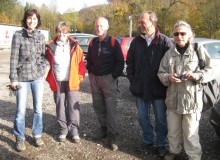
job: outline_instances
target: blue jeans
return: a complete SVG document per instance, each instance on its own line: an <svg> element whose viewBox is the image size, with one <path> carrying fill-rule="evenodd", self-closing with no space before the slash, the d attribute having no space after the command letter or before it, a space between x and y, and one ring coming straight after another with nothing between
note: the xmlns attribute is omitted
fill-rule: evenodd
<svg viewBox="0 0 220 160"><path fill-rule="evenodd" d="M31 88L33 100L33 110L34 108L33 118L32 131L33 137L38 138L36 137L41 137L43 128L42 113L42 101L43 97L44 85L45 81L44 78L40 78L36 80L27 81L23 82L19 82L19 85L22 87L17 91L16 98L16 113L14 122L14 126L13 131L14 135L19 137L23 139L25 139L25 118L27 103L27 101L30 90Z"/></svg>
<svg viewBox="0 0 220 160"><path fill-rule="evenodd" d="M167 143L167 127L166 112L166 108L165 101L161 99L162 100L154 100L146 102L140 98L137 97L136 99L136 103L138 111L138 117L140 126L143 132L143 142L147 144L153 144L155 143L157 147L165 146ZM150 109L151 105L153 107L155 118L155 129L153 126L151 122L150 113ZM154 132L156 137L156 142L154 142Z"/></svg>

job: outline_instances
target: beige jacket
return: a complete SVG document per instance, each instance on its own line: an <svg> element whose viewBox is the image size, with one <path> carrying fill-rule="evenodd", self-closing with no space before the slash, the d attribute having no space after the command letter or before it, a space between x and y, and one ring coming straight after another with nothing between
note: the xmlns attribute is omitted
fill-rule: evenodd
<svg viewBox="0 0 220 160"><path fill-rule="evenodd" d="M214 78L213 71L211 64L211 60L206 50L203 46L198 46L198 50L201 58L205 60L206 64L205 68L202 70L199 69L198 64L198 58L193 45L190 44L185 52L182 56L177 50L175 46L168 50L164 56L161 61L160 66L158 73L158 77L163 84L168 87L167 90L166 102L167 108L175 111L179 114L188 114L202 111L202 89L201 82L208 82ZM195 80L184 80L180 83L171 83L168 79L168 75L174 73L180 74L185 71L192 71L194 74Z"/></svg>

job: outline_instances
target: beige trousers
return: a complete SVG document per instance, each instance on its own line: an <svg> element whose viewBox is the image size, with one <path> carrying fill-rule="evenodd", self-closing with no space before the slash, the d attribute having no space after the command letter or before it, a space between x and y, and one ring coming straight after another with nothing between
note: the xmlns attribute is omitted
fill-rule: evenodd
<svg viewBox="0 0 220 160"><path fill-rule="evenodd" d="M199 121L201 117L201 113L185 114L178 114L170 110L167 110L167 114L168 132L168 139L170 148L170 152L176 154L180 153L182 148L181 147L182 138L183 136L184 147L185 151L188 156L189 160L201 160L202 151L201 150L201 146L199 140L199 136L198 132L199 126Z"/></svg>

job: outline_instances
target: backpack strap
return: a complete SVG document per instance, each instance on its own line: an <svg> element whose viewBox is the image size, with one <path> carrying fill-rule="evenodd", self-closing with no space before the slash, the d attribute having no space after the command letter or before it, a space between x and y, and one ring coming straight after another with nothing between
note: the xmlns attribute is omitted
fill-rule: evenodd
<svg viewBox="0 0 220 160"><path fill-rule="evenodd" d="M92 47L92 45L94 38L90 41L89 46Z"/></svg>
<svg viewBox="0 0 220 160"><path fill-rule="evenodd" d="M115 47L115 38L113 37L111 37L111 46L114 47ZM92 47L92 44L94 39L93 38L90 42L89 46Z"/></svg>
<svg viewBox="0 0 220 160"><path fill-rule="evenodd" d="M115 38L113 37L111 37L111 46L114 47L115 47Z"/></svg>
<svg viewBox="0 0 220 160"><path fill-rule="evenodd" d="M198 50L198 43L194 43L194 49L196 53L199 60L199 65L200 69L204 69L205 67L205 62L201 57Z"/></svg>

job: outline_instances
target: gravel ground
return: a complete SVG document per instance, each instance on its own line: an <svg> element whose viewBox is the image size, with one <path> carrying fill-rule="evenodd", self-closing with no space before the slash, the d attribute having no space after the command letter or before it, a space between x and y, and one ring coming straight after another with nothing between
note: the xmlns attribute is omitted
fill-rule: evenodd
<svg viewBox="0 0 220 160"><path fill-rule="evenodd" d="M162 158L156 156L154 149L148 154L139 153L134 150L135 146L141 141L142 135L137 119L137 113L134 98L130 93L128 89L129 83L127 79L121 77L119 80L118 109L118 121L120 129L119 144L119 151L111 151L108 147L106 141L94 141L90 139L90 135L93 135L98 128L98 122L92 107L91 94L87 75L82 85L80 94L81 120L80 135L82 139L81 144L75 144L68 140L63 143L57 142L58 130L55 113L55 106L52 93L46 84L43 103L44 121L43 139L45 143L45 146L38 148L34 147L31 131L33 110L31 96L29 98L26 117L26 150L23 152L17 152L15 149L15 139L12 134L13 122L15 111L15 96L10 97L6 85L10 83L8 78L9 70L9 58L10 50L0 50L0 76L1 74L0 83L0 160L145 160L158 160ZM209 122L210 111L203 113L200 125L200 138L203 150L203 155L202 160L220 160L220 143L216 137L213 129Z"/></svg>

